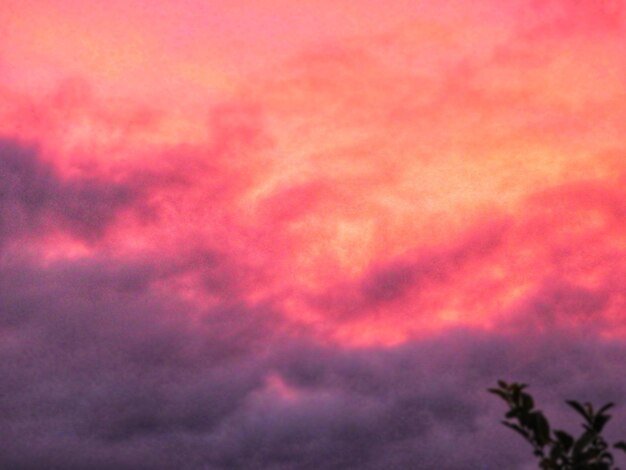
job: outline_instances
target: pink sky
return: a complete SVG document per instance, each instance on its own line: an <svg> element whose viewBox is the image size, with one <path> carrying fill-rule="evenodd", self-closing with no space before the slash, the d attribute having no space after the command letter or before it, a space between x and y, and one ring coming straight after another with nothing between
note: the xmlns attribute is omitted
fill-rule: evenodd
<svg viewBox="0 0 626 470"><path fill-rule="evenodd" d="M77 302L69 287L84 269L105 272L125 286L136 275L144 280L116 305L117 312L145 302L158 310L153 320L148 312L134 322L164 325L197 339L204 328L223 333L225 350L229 349L230 324L259 321L298 344L316 344L354 353L371 347L399 351L466 328L478 335L540 335L555 331L569 339L585 330L602 345L623 342L626 266L626 6L623 1L580 0L443 2L316 0L205 1L201 0L5 0L0 7L0 128L7 165L0 242L7 266L20 259L48 281L70 307ZM300 395L279 370L268 370L264 391L295 408ZM209 327L218 315L233 308L228 324ZM28 288L16 302L30 305Z"/></svg>

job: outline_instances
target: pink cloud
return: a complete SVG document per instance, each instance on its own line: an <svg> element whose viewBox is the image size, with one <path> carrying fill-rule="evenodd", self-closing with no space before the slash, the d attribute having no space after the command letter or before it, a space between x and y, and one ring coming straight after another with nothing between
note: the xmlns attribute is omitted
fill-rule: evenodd
<svg viewBox="0 0 626 470"><path fill-rule="evenodd" d="M419 464L423 468L524 468L526 453L495 430L500 411L482 391L500 377L535 383L553 411L564 394L613 401L623 395L625 168L623 146L624 114L623 2L466 3L454 1L416 6L414 2L257 2L114 2L103 7L95 2L12 2L0 7L9 27L0 52L0 347L2 431L9 444L0 464L8 467L155 468L381 469ZM451 438L459 452L448 452Z"/></svg>

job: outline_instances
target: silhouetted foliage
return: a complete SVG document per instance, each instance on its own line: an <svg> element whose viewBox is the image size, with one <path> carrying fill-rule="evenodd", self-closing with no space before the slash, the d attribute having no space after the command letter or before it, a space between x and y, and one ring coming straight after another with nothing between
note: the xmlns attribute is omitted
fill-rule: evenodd
<svg viewBox="0 0 626 470"><path fill-rule="evenodd" d="M614 464L614 458L607 443L601 434L611 416L605 413L614 405L610 403L603 406L596 411L590 403L581 404L573 400L565 402L584 418L583 426L584 430L578 438L562 430L552 430L549 422L542 412L535 408L533 396L524 391L528 385L498 381L498 387L487 390L501 398L508 404L509 408L502 423L522 436L533 448L533 453L539 460L539 468L547 470L619 470ZM612 447L626 451L626 442L621 441Z"/></svg>

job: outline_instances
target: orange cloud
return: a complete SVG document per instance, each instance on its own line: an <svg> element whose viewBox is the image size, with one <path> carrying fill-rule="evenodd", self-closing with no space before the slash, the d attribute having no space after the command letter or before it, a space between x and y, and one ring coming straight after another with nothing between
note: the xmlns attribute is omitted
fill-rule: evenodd
<svg viewBox="0 0 626 470"><path fill-rule="evenodd" d="M596 193L621 182L625 169L620 148L626 110L620 9L554 1L547 11L521 4L495 9L424 7L407 14L409 5L399 1L377 29L367 30L375 12L340 2L322 9L306 2L297 8L280 2L263 4L260 17L236 4L207 7L189 1L189 12L164 1L158 8L115 2L106 10L72 1L55 10L46 2L32 2L3 11L11 27L0 60L7 70L0 96L3 134L39 143L43 156L65 177L140 178L154 213L150 219L122 216L99 242L122 254L151 249L174 252L181 246L206 246L235 259L250 299L277 301L291 320L347 342L393 342L462 323L490 327L546 277L566 275L555 270L552 251L562 244L563 263L580 263L580 275L567 281L583 285L607 278L602 268L593 269L568 251L591 236L600 252L620 250L619 232ZM544 215L533 200L552 208L552 197L573 204ZM202 299L197 277L185 280L187 294ZM298 34L280 18L296 18L305 29ZM320 11L317 27L300 15ZM353 25L338 19L347 12L356 16ZM242 64L247 54L259 54L249 65ZM290 34L297 34L292 45L281 45ZM214 31L202 27L223 18ZM587 28L579 18L593 16Z"/></svg>

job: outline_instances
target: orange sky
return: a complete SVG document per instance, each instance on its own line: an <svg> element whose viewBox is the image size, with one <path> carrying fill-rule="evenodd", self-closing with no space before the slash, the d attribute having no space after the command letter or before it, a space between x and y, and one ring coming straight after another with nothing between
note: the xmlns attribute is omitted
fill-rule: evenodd
<svg viewBox="0 0 626 470"><path fill-rule="evenodd" d="M523 313L544 301L555 306L552 322L593 322L612 332L623 332L626 175L626 40L623 3L569 0L498 2L447 2L445 7L417 1L280 0L209 2L198 0L137 1L5 0L0 8L0 134L29 141L68 178L81 174L113 181L141 174L153 212L149 218L123 212L101 240L89 241L54 232L37 241L45 260L107 253L122 257L164 253L175 257L196 246L225 254L233 262L233 274L249 302L275 302L283 315L318 336L351 344L393 343L451 326L471 325L489 328L542 328ZM208 305L217 294L201 287L203 280L192 269L161 288ZM557 297L573 290L581 301ZM607 299L596 305L586 297Z"/></svg>

